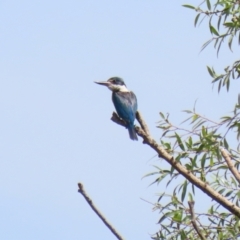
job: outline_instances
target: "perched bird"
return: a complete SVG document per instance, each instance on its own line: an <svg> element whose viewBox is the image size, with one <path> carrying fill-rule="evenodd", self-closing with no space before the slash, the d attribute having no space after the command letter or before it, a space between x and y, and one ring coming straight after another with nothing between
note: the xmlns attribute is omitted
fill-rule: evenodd
<svg viewBox="0 0 240 240"><path fill-rule="evenodd" d="M112 100L116 110L120 118L124 120L126 123L126 128L128 129L130 138L133 140L138 140L135 130L134 126L134 122L137 109L137 99L134 93L128 90L122 78L117 77L113 77L103 82L95 82L95 83L108 87L112 92Z"/></svg>

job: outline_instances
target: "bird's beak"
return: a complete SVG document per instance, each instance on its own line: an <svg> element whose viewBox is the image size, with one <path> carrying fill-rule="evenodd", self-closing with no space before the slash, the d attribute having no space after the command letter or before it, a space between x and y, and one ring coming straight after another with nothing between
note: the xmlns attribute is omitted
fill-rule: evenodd
<svg viewBox="0 0 240 240"><path fill-rule="evenodd" d="M95 82L95 83L100 85L107 86L107 87L111 84L109 82L105 81L101 82Z"/></svg>

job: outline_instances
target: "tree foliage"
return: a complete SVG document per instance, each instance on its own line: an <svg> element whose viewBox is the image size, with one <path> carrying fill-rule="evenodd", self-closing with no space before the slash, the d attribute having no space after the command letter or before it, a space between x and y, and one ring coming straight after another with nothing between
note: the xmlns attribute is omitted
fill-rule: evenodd
<svg viewBox="0 0 240 240"><path fill-rule="evenodd" d="M194 21L195 26L200 23L207 18L209 22L209 30L213 37L203 44L202 50L206 48L210 43L213 43L218 55L224 41L225 40L228 44L229 49L232 51L232 45L234 38L239 45L240 43L240 2L237 0L220 0L215 2L208 0L204 0L202 4L197 7L190 5L182 5L185 7L195 10L197 14ZM220 73L216 73L212 67L207 67L213 83L218 83L218 90L219 92L224 85L228 91L229 89L231 80L240 78L240 60L238 59L233 63L225 67L224 72Z"/></svg>
<svg viewBox="0 0 240 240"><path fill-rule="evenodd" d="M160 120L157 127L162 131L160 144L152 138L139 111L135 114L140 126L135 126L136 133L143 139L143 143L149 146L158 154L159 158L164 160L170 165L166 167L156 166L154 171L146 175L154 177L152 184L165 184L169 192L158 192L158 199L153 208L159 211L159 231L151 237L156 240L195 240L199 239L208 240L231 240L240 238L240 148L239 141L240 137L240 95L230 115L223 116L218 120L212 120L197 112L194 105L193 110L185 110L187 117L179 127L173 123L168 114L160 113ZM208 19L210 32L213 37L202 45L202 51L212 42L218 54L225 39L228 40L228 46L231 51L233 40L237 39L240 45L240 0L205 0L197 7L188 4L182 5L197 12L194 22L195 26L201 23L204 19ZM240 77L240 60L236 60L232 65L226 66L223 74L217 74L213 68L208 66L207 69L212 79L213 84L218 83L218 92L225 86L228 92L230 88L230 81ZM104 219L96 209L91 200L84 192L82 184L79 184L79 191L101 219ZM126 123L114 112L111 120L126 128ZM195 203L206 201L206 209L196 209ZM108 227L118 239L124 239L105 221Z"/></svg>
<svg viewBox="0 0 240 240"><path fill-rule="evenodd" d="M160 217L159 222L160 230L151 238L156 240L165 239L236 239L240 234L240 221L239 214L235 214L233 210L229 210L219 199L230 201L233 207L239 208L240 204L240 151L239 139L240 137L240 96L229 116L223 116L217 121L209 119L196 111L195 107L191 110L185 110L187 117L183 122L180 127L175 125L170 119L169 115L160 113L160 120L158 126L162 131L161 144L165 151L171 155L181 166L187 170L189 174L196 177L194 181L191 181L178 170L173 164L168 168L163 168L155 165L155 171L145 176L155 176L153 184L158 184L164 182L167 186L171 185L173 189L171 193L159 193L158 202L154 205L154 209L160 211ZM202 45L202 51L211 43L213 43L218 55L225 39L231 52L234 38L240 45L240 0L219 0L217 1L205 0L198 6L182 5L197 12L194 22L195 27L205 19L208 19L209 28L212 38ZM213 84L218 83L218 92L225 86L228 92L230 88L230 81L240 77L240 60L236 60L234 63L226 67L223 73L217 74L213 68L208 66L207 69L212 79ZM197 190L200 195L204 195L204 199L209 198L208 207L204 213L202 210L195 212L195 203L203 200L198 197ZM202 188L199 189L198 181L205 183L206 189L209 187L218 194L211 196ZM177 182L181 184L176 185Z"/></svg>

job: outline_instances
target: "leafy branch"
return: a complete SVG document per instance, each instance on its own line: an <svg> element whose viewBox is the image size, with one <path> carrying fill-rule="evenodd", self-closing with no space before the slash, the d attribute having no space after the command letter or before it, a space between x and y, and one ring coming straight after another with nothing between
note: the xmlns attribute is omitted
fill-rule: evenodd
<svg viewBox="0 0 240 240"><path fill-rule="evenodd" d="M176 236L181 236L185 239L195 239L201 236L208 239L214 239L214 235L218 234L220 238L232 236L232 232L236 233L236 229L230 225L235 217L240 218L239 199L236 197L239 192L237 186L238 179L239 161L235 160L240 156L233 154L226 141L217 130L221 127L231 122L229 127L233 124L233 120L236 116L225 118L219 122L213 121L196 113L194 108L194 111L186 111L192 114L191 118L193 126L191 130L177 127L170 123L169 116L165 117L161 112L162 122L157 126L165 131L162 138L160 145L152 138L150 134L141 127L135 126L136 133L143 139L143 143L148 145L156 151L159 157L163 159L170 164L171 169L165 169L155 166L158 171L147 174L146 176L152 176L157 175L156 180L152 183L158 183L168 178L167 186L175 179L181 176L185 179L183 183L175 187L172 195L160 194L158 201L162 202L163 198L171 196L171 201L166 205L158 205L161 215L159 222L162 229L151 238L156 239L177 239ZM184 205L185 198L188 192L190 202L194 201L195 188L199 189L215 201L214 205L209 208L208 215L196 215L195 223L198 225L198 232L192 222L192 228L190 225L192 218L189 208ZM224 178L227 182L236 184L236 188L227 190L218 183ZM116 113L113 112L112 121L125 127L125 123L120 119ZM141 126L147 126L138 111L136 117ZM209 223L204 225L199 218L207 216ZM219 210L224 210L225 207L231 214L224 212L220 213ZM163 138L172 140L169 142L164 141ZM184 140L181 133L186 133ZM226 157L225 147L229 152ZM181 199L176 196L180 193ZM235 115L239 111L235 109ZM225 226L221 225L224 220ZM231 165L232 169L227 166ZM208 126L203 125L208 123Z"/></svg>
<svg viewBox="0 0 240 240"><path fill-rule="evenodd" d="M202 22L207 17L209 21L209 29L211 34L214 36L202 45L201 51L205 49L210 43L214 43L214 47L217 51L217 57L222 45L225 40L228 39L228 47L232 52L232 44L235 37L238 39L238 44L240 44L240 4L239 0L218 0L214 3L212 8L211 0L204 0L202 4L196 7L188 4L183 5L184 7L189 8L195 10L197 14L194 21L194 25L196 26ZM218 82L218 92L225 86L228 92L230 85L230 80L239 79L240 75L240 60L236 60L230 68L230 65L224 68L225 73L217 74L213 68L207 67L209 73L212 78L212 83ZM204 2L207 9L202 8Z"/></svg>

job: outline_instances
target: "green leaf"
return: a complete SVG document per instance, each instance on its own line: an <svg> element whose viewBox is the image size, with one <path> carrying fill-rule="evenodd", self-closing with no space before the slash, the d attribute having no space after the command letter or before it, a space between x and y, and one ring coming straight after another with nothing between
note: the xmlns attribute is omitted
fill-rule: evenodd
<svg viewBox="0 0 240 240"><path fill-rule="evenodd" d="M239 192L238 190L237 195L240 200L240 191Z"/></svg>
<svg viewBox="0 0 240 240"><path fill-rule="evenodd" d="M218 94L220 92L222 83L222 80L220 80L218 86Z"/></svg>
<svg viewBox="0 0 240 240"><path fill-rule="evenodd" d="M162 216L158 222L159 223L160 223L165 219L168 217L169 217L175 214L174 212L168 212Z"/></svg>
<svg viewBox="0 0 240 240"><path fill-rule="evenodd" d="M164 131L161 137L163 138L170 130L166 130L168 131ZM169 147L171 145L167 143L166 142L165 145L166 147L167 145L168 144ZM171 149L171 147L167 148L170 149Z"/></svg>
<svg viewBox="0 0 240 240"><path fill-rule="evenodd" d="M224 38L222 38L218 46L217 51L217 57L218 55L221 47L222 41L223 43Z"/></svg>
<svg viewBox="0 0 240 240"><path fill-rule="evenodd" d="M217 224L213 219L209 218L208 219L213 225L217 225ZM221 239L223 238L219 238L217 239Z"/></svg>
<svg viewBox="0 0 240 240"><path fill-rule="evenodd" d="M189 140L189 144L191 147L193 142L192 141L192 137L190 135Z"/></svg>
<svg viewBox="0 0 240 240"><path fill-rule="evenodd" d="M185 151L185 148L183 143L181 139L177 133L175 133L175 137L176 136L179 147L184 151Z"/></svg>
<svg viewBox="0 0 240 240"><path fill-rule="evenodd" d="M212 167L214 163L214 160L212 156L211 155L210 162L210 166Z"/></svg>
<svg viewBox="0 0 240 240"><path fill-rule="evenodd" d="M182 124L190 120L192 117L191 116L189 117L180 123Z"/></svg>
<svg viewBox="0 0 240 240"><path fill-rule="evenodd" d="M200 179L204 182L206 182L206 176L205 172L201 171L200 174Z"/></svg>
<svg viewBox="0 0 240 240"><path fill-rule="evenodd" d="M224 189L219 190L218 193L221 194L227 189L222 188Z"/></svg>
<svg viewBox="0 0 240 240"><path fill-rule="evenodd" d="M233 28L235 24L232 22L225 22L223 25L230 28Z"/></svg>
<svg viewBox="0 0 240 240"><path fill-rule="evenodd" d="M207 5L209 12L211 9L211 5L210 0L206 0Z"/></svg>
<svg viewBox="0 0 240 240"><path fill-rule="evenodd" d="M180 231L181 239L181 240L185 239L189 238L188 237L185 232L186 231L182 230Z"/></svg>
<svg viewBox="0 0 240 240"><path fill-rule="evenodd" d="M195 196L195 188L193 183L192 185L192 191Z"/></svg>
<svg viewBox="0 0 240 240"><path fill-rule="evenodd" d="M192 111L190 110L184 110L181 112L192 113Z"/></svg>
<svg viewBox="0 0 240 240"><path fill-rule="evenodd" d="M230 50L232 51L231 45L232 46L233 35L232 34L229 38L228 45Z"/></svg>
<svg viewBox="0 0 240 240"><path fill-rule="evenodd" d="M227 91L229 91L230 81L229 75L227 75L224 80L224 85L226 85Z"/></svg>
<svg viewBox="0 0 240 240"><path fill-rule="evenodd" d="M198 15L197 13L197 15L194 22L194 26L196 27L198 21L201 14L200 12Z"/></svg>
<svg viewBox="0 0 240 240"><path fill-rule="evenodd" d="M201 168L204 169L206 160L207 153L205 153L202 158L201 161Z"/></svg>
<svg viewBox="0 0 240 240"><path fill-rule="evenodd" d="M188 183L186 179L183 185L183 188L181 198L182 201L184 201L186 195L187 185Z"/></svg>
<svg viewBox="0 0 240 240"><path fill-rule="evenodd" d="M219 36L219 34L215 28L211 25L210 26L210 31L211 33L217 35L215 36Z"/></svg>
<svg viewBox="0 0 240 240"><path fill-rule="evenodd" d="M202 144L200 144L197 150L197 153L199 153L204 149L205 145L204 143Z"/></svg>
<svg viewBox="0 0 240 240"><path fill-rule="evenodd" d="M162 173L159 178L156 179L156 180L158 184L170 173Z"/></svg>
<svg viewBox="0 0 240 240"><path fill-rule="evenodd" d="M232 176L231 178L231 182L235 187L236 188L237 188L237 184L238 185L236 181Z"/></svg>
<svg viewBox="0 0 240 240"><path fill-rule="evenodd" d="M158 199L158 202L160 202L162 198L165 194L165 192L161 194Z"/></svg>
<svg viewBox="0 0 240 240"><path fill-rule="evenodd" d="M202 128L201 132L203 137L207 137L208 132L207 131L207 130L203 125Z"/></svg>
<svg viewBox="0 0 240 240"><path fill-rule="evenodd" d="M233 190L231 190L225 194L225 197L229 197L233 192Z"/></svg>
<svg viewBox="0 0 240 240"><path fill-rule="evenodd" d="M229 146L226 140L226 138L224 138L224 147L227 149L229 149Z"/></svg>
<svg viewBox="0 0 240 240"><path fill-rule="evenodd" d="M216 38L215 40L214 47L215 49L217 45L220 38Z"/></svg>
<svg viewBox="0 0 240 240"><path fill-rule="evenodd" d="M168 216L164 215L159 219L158 223L160 223L166 219L167 217Z"/></svg>
<svg viewBox="0 0 240 240"><path fill-rule="evenodd" d="M169 227L167 227L162 224L161 223L161 227L165 229L169 235L170 231L171 232L168 228ZM162 237L162 232L161 235ZM165 239L165 238L164 237L164 239Z"/></svg>
<svg viewBox="0 0 240 240"><path fill-rule="evenodd" d="M210 67L208 65L207 67L208 71L211 77L214 77L213 73Z"/></svg>
<svg viewBox="0 0 240 240"><path fill-rule="evenodd" d="M235 70L233 70L232 73L232 78L235 79Z"/></svg>
<svg viewBox="0 0 240 240"><path fill-rule="evenodd" d="M201 49L202 52L212 41L212 39L211 39L209 40L203 44L202 48Z"/></svg>
<svg viewBox="0 0 240 240"><path fill-rule="evenodd" d="M195 11L196 8L194 6L186 4L182 5L182 6L187 8L194 9Z"/></svg>
<svg viewBox="0 0 240 240"><path fill-rule="evenodd" d="M197 167L197 161L198 155L194 155L196 156L192 159L192 165L196 167L197 169L198 165Z"/></svg>
<svg viewBox="0 0 240 240"><path fill-rule="evenodd" d="M228 166L225 166L223 165L219 167L218 166L217 170L221 169L228 170L229 169Z"/></svg>
<svg viewBox="0 0 240 240"><path fill-rule="evenodd" d="M182 221L182 211L178 211L180 210L176 211L173 217L173 220L179 223L183 222Z"/></svg>
<svg viewBox="0 0 240 240"><path fill-rule="evenodd" d="M219 31L220 28L221 20L221 18L222 20L221 15L218 20L217 26Z"/></svg>
<svg viewBox="0 0 240 240"><path fill-rule="evenodd" d="M192 122L190 123L194 123L199 117L199 115L198 114L194 114L192 117Z"/></svg>
<svg viewBox="0 0 240 240"><path fill-rule="evenodd" d="M224 75L220 75L216 77L215 77L213 81L212 79L212 83L216 82L217 81L222 78L223 78Z"/></svg>
<svg viewBox="0 0 240 240"><path fill-rule="evenodd" d="M199 121L194 125L192 129L194 130L198 128L200 126L206 122L205 120L201 120Z"/></svg>
<svg viewBox="0 0 240 240"><path fill-rule="evenodd" d="M165 119L165 117L163 113L162 112L158 113L160 114L161 118Z"/></svg>
<svg viewBox="0 0 240 240"><path fill-rule="evenodd" d="M208 211L209 214L213 214L214 213L213 206L211 206L211 207Z"/></svg>

